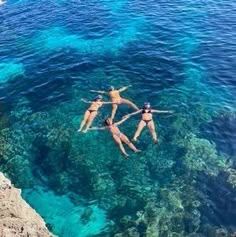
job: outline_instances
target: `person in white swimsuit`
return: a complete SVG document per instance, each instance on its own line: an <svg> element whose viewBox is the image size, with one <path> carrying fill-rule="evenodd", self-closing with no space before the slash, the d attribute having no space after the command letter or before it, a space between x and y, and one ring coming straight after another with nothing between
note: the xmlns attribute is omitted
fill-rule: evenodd
<svg viewBox="0 0 236 237"><path fill-rule="evenodd" d="M122 124L124 121L128 119L128 117L118 121L120 122L113 123L111 118L107 118L105 121L105 125L107 126L101 127L93 127L88 129L91 130L103 130L108 129L110 132L114 140L119 147L124 156L127 157L129 156L124 147L123 144L124 143L128 145L128 147L136 153L141 152L141 151L136 148L130 141L126 135L125 135L119 130L118 125Z"/></svg>

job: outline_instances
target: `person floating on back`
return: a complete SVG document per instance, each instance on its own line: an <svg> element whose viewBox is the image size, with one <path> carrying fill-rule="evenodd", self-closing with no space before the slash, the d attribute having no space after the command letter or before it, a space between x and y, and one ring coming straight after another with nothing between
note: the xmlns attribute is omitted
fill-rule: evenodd
<svg viewBox="0 0 236 237"><path fill-rule="evenodd" d="M130 87L130 86L123 87L119 89L116 89L112 86L111 86L108 91L101 91L91 90L89 91L94 92L102 94L108 94L110 96L112 103L113 101L112 108L111 119L113 120L115 116L118 106L118 105L122 104L126 104L132 107L133 109L138 110L140 109L135 105L135 104L128 100L123 98L120 96L120 92L122 92L126 90L126 89Z"/></svg>
<svg viewBox="0 0 236 237"><path fill-rule="evenodd" d="M109 129L110 132L114 140L119 147L124 156L127 157L129 156L126 151L123 145L123 143L127 144L129 148L135 152L136 153L141 151L136 148L130 141L127 136L122 133L117 126L121 124L126 120L129 118L127 117L128 118L124 118L118 122L114 123L113 123L111 118L107 118L105 121L105 127L93 127L88 129L91 130L102 130Z"/></svg>
<svg viewBox="0 0 236 237"><path fill-rule="evenodd" d="M148 127L151 133L153 139L155 143L158 143L158 139L157 134L155 130L155 127L153 119L153 113L173 113L173 111L164 111L151 109L151 107L150 103L144 103L144 104L143 108L133 113L127 115L122 118L129 118L129 117L137 114L142 113L141 121L139 123L136 131L132 140L135 141L137 141L137 139L140 135L142 131L145 126L149 126Z"/></svg>
<svg viewBox="0 0 236 237"><path fill-rule="evenodd" d="M83 99L80 100L86 103L90 103L91 104L89 108L86 111L84 115L84 117L80 125L80 129L79 127L78 132L81 132L84 126L86 125L86 127L83 131L85 134L91 125L97 114L100 107L105 104L112 104L112 102L104 102L102 99L104 98L100 95L96 96L98 97L95 97L94 101L87 101Z"/></svg>

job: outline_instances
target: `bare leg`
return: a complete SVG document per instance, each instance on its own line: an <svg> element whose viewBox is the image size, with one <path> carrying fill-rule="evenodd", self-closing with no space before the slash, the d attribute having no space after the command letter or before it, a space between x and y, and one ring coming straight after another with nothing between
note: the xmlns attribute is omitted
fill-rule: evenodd
<svg viewBox="0 0 236 237"><path fill-rule="evenodd" d="M158 143L158 140L157 135L155 130L155 126L153 121L151 121L148 123L148 127L152 135L153 139L155 143Z"/></svg>
<svg viewBox="0 0 236 237"><path fill-rule="evenodd" d="M84 131L83 131L85 134L91 125L93 121L97 114L97 112L93 112L89 114L91 115L88 117L88 118L86 127Z"/></svg>
<svg viewBox="0 0 236 237"><path fill-rule="evenodd" d="M135 145L131 143L127 136L123 135L122 134L121 140L127 144L131 150L133 150L135 153L140 152L142 151L140 150L139 150L134 146Z"/></svg>
<svg viewBox="0 0 236 237"><path fill-rule="evenodd" d="M84 117L80 125L80 128L78 130L79 132L82 131L82 130L88 119L90 115L90 113L87 109L84 115Z"/></svg>
<svg viewBox="0 0 236 237"><path fill-rule="evenodd" d="M119 147L123 154L127 157L129 156L126 152L123 146L121 139L115 135L113 135L113 138Z"/></svg>
<svg viewBox="0 0 236 237"><path fill-rule="evenodd" d="M140 109L134 104L134 103L129 100L121 98L121 102L122 104L126 104L132 107L133 109L138 110Z"/></svg>
<svg viewBox="0 0 236 237"><path fill-rule="evenodd" d="M118 104L112 104L112 110L111 119L113 120L115 116L118 106Z"/></svg>
<svg viewBox="0 0 236 237"><path fill-rule="evenodd" d="M139 123L136 131L133 138L133 142L134 140L135 142L140 135L143 129L146 125L146 124L142 119Z"/></svg>

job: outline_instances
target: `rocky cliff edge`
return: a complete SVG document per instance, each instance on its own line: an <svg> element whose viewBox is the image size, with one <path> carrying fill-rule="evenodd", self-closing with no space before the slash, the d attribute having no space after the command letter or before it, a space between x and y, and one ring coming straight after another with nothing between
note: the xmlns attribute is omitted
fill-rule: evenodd
<svg viewBox="0 0 236 237"><path fill-rule="evenodd" d="M5 177L1 172L0 175L0 237L54 237L47 229L44 221L36 211L32 208L22 199L21 194L21 190L16 188L12 185L10 180Z"/></svg>

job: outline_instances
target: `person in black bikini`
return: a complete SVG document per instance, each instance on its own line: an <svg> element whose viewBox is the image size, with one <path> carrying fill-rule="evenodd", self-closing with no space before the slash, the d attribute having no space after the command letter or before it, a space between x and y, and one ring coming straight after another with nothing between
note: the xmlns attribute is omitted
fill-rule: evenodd
<svg viewBox="0 0 236 237"><path fill-rule="evenodd" d="M117 125L119 125L123 123L124 121L128 119L128 117L126 117L119 121L120 122L113 123L111 118L107 118L105 121L105 125L107 126L101 127L93 127L88 129L91 130L102 130L109 129L112 136L114 140L119 147L124 156L127 157L129 156L125 150L123 143L127 144L129 148L135 152L135 153L142 152L136 148L130 141L127 136L122 133L119 129Z"/></svg>
<svg viewBox="0 0 236 237"><path fill-rule="evenodd" d="M142 109L139 110L133 113L127 115L122 118L129 118L130 116L142 113L142 118L138 125L137 129L132 140L135 141L137 141L137 139L140 135L142 131L145 126L149 126L148 127L152 135L153 139L155 143L158 143L158 140L157 135L155 129L155 125L154 125L152 113L173 113L173 111L164 111L151 109L151 107L150 103L145 103Z"/></svg>
<svg viewBox="0 0 236 237"><path fill-rule="evenodd" d="M93 100L95 101L87 101L83 99L80 100L86 103L90 103L91 104L89 108L86 111L84 115L84 117L80 125L80 129L79 127L78 132L81 132L84 126L86 125L86 128L82 131L85 133L87 132L93 121L97 114L100 107L105 104L111 104L114 102L104 102L102 99L104 98L100 95L99 95Z"/></svg>

